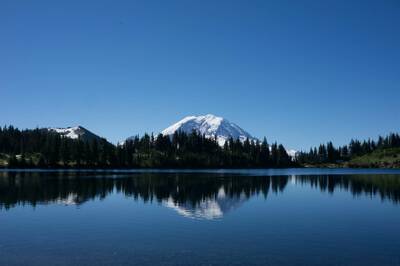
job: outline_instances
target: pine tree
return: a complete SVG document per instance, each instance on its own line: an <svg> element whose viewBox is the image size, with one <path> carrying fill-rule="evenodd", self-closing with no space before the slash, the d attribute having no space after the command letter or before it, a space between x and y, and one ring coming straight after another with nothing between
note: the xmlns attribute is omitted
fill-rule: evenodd
<svg viewBox="0 0 400 266"><path fill-rule="evenodd" d="M266 138L264 137L262 144L261 143L260 154L261 162L260 162L262 167L268 167L270 164L270 155L269 146Z"/></svg>

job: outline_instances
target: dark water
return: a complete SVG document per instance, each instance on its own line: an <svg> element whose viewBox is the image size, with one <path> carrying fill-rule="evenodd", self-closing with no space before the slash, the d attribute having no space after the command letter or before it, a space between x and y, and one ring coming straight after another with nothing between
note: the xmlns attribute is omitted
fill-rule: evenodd
<svg viewBox="0 0 400 266"><path fill-rule="evenodd" d="M0 172L0 265L246 265L400 265L400 171L354 170L290 169L292 170L216 171L160 171L66 172Z"/></svg>

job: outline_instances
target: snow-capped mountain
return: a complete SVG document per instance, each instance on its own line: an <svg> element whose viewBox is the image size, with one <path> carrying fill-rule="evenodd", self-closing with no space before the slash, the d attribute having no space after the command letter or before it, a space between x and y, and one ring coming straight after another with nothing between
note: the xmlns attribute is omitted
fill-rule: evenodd
<svg viewBox="0 0 400 266"><path fill-rule="evenodd" d="M290 157L295 158L298 153L299 152L293 149L288 149L290 150L286 150L287 153Z"/></svg>
<svg viewBox="0 0 400 266"><path fill-rule="evenodd" d="M241 128L237 125L231 122L224 118L216 116L211 114L200 116L189 116L184 118L176 123L165 129L160 133L165 136L172 135L177 131L181 131L186 133L190 133L194 130L208 138L216 138L218 142L221 147L229 138L238 139L244 141L247 139L256 141L257 139L253 137L247 132Z"/></svg>
<svg viewBox="0 0 400 266"><path fill-rule="evenodd" d="M76 127L58 128L47 128L47 130L55 132L63 136L68 138L75 139L82 138L80 139L85 140L100 139L102 138L95 134L81 126L74 126Z"/></svg>
<svg viewBox="0 0 400 266"><path fill-rule="evenodd" d="M211 114L196 116L188 116L179 121L163 130L161 134L165 136L172 136L175 132L180 131L190 134L194 130L208 138L216 138L219 145L223 146L228 139L232 137L234 140L238 139L243 142L247 139L257 141L258 139L254 137L237 125L224 118L216 116ZM287 150L288 155L294 158L298 151L291 149ZM121 141L118 145L123 145L126 141ZM126 139L129 140L135 137L130 137Z"/></svg>

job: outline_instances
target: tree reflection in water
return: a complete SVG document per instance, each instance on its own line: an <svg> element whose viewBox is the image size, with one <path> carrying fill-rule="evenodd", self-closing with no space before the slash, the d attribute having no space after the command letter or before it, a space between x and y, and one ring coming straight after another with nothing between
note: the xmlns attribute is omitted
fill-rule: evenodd
<svg viewBox="0 0 400 266"><path fill-rule="evenodd" d="M0 172L0 210L7 210L15 206L28 204L34 206L38 204L74 204L78 205L97 198L102 199L113 193L120 193L135 200L142 200L146 202L157 202L175 210L180 214L192 218L214 219L220 218L227 212L238 207L244 202L254 195L261 195L266 198L269 193L283 192L291 178L295 183L307 185L331 193L338 189L349 191L354 195L378 196L383 200L389 200L397 205L400 199L400 175L335 175L273 176L250 176L226 174L152 173L133 173L125 174L105 173L63 172Z"/></svg>

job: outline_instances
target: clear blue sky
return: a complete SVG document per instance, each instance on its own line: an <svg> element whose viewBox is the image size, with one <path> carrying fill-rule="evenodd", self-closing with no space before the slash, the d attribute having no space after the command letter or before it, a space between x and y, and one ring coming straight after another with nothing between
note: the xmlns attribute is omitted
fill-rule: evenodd
<svg viewBox="0 0 400 266"><path fill-rule="evenodd" d="M0 4L0 124L12 124L21 128L82 125L114 142L131 135L159 131L185 116L211 113L225 117L241 126L255 136L279 141L289 148L303 149L331 140L336 144L347 143L351 137L366 138L400 130L400 1L280 1L39 1L2 0Z"/></svg>

